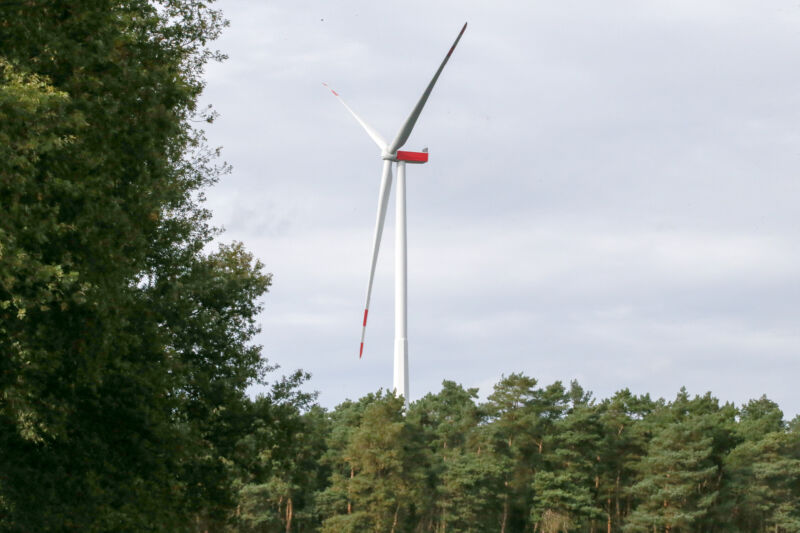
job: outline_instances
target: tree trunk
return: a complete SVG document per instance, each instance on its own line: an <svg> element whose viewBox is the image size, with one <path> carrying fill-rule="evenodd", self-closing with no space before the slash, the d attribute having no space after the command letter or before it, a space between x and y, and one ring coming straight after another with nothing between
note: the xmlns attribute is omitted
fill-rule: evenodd
<svg viewBox="0 0 800 533"><path fill-rule="evenodd" d="M286 530L285 528L286 533L290 533L293 514L293 504L290 496L287 501L286 510Z"/></svg>
<svg viewBox="0 0 800 533"><path fill-rule="evenodd" d="M509 508L508 497L508 495L505 495L504 503L503 508L503 513L501 525L501 532L499 533L505 533L506 526Z"/></svg>
<svg viewBox="0 0 800 533"><path fill-rule="evenodd" d="M350 495L351 495L351 483L348 483L348 492L347 513L348 515L352 513L352 503ZM351 466L350 478L351 482L354 477L354 467Z"/></svg>
<svg viewBox="0 0 800 533"><path fill-rule="evenodd" d="M395 533L396 528L398 520L399 506L400 506L399 501L398 503L395 510L392 527L391 529L391 533Z"/></svg>

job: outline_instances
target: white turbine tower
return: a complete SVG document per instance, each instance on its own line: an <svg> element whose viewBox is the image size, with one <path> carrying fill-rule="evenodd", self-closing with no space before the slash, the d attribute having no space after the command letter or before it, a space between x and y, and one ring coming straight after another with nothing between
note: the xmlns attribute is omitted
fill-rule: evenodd
<svg viewBox="0 0 800 533"><path fill-rule="evenodd" d="M395 258L395 320L394 375L393 386L395 394L403 396L407 407L409 398L408 373L407 305L407 264L405 163L423 164L428 161L427 147L421 152L398 151L407 141L428 98L443 69L467 27L466 22L421 97L392 142L388 144L381 135L353 111L341 98L338 93L325 84L366 131L381 150L383 168L378 200L378 209L374 234L359 356L363 355L365 333L371 293L392 180L392 164L397 163L396 219Z"/></svg>

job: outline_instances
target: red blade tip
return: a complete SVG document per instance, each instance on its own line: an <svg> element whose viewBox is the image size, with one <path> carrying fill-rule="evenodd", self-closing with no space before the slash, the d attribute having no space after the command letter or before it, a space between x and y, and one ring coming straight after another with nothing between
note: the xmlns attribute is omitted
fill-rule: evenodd
<svg viewBox="0 0 800 533"><path fill-rule="evenodd" d="M364 345L362 341L360 348L359 359L361 359L363 354L363 349Z"/></svg>
<svg viewBox="0 0 800 533"><path fill-rule="evenodd" d="M322 84L331 91L334 95L338 97L339 96L338 93L329 86L328 85L327 83L323 82Z"/></svg>
<svg viewBox="0 0 800 533"><path fill-rule="evenodd" d="M339 96L339 93L338 93L331 88L332 87L323 81L322 84L323 85L328 88L329 91L333 93L334 96Z"/></svg>

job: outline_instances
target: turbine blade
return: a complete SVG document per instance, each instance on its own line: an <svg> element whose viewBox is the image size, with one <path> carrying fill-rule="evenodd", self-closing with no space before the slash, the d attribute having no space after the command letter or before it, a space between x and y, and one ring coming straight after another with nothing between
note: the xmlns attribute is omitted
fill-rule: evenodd
<svg viewBox="0 0 800 533"><path fill-rule="evenodd" d="M349 107L337 92L325 83L322 84L331 91L331 92L359 123L382 151L386 149L387 143L384 138Z"/></svg>
<svg viewBox="0 0 800 533"><path fill-rule="evenodd" d="M387 208L392 179L392 162L388 160L384 160L382 176L378 200L378 209L372 249L371 262L367 289L359 358L363 355L364 341L367 321L367 317L377 260L383 229Z"/></svg>
<svg viewBox="0 0 800 533"><path fill-rule="evenodd" d="M450 49L416 105L388 149L388 153L393 154L404 145L410 135L421 112L430 94L442 71L467 27L467 23L465 23Z"/></svg>

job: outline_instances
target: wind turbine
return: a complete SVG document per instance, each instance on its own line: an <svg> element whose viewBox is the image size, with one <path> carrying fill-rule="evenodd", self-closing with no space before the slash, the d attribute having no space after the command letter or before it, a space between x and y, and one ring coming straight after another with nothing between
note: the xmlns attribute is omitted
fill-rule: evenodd
<svg viewBox="0 0 800 533"><path fill-rule="evenodd" d="M395 256L395 321L394 372L393 387L395 394L403 396L407 407L409 402L408 369L407 311L407 261L405 163L423 164L428 161L427 147L421 152L400 151L410 135L429 96L440 75L467 27L466 22L411 113L391 143L387 143L383 137L352 110L335 90L324 84L360 124L380 149L383 166L381 182L378 199L378 209L374 234L368 283L367 287L359 359L363 356L365 334L370 300L377 260L392 181L392 164L396 164L397 172Z"/></svg>

